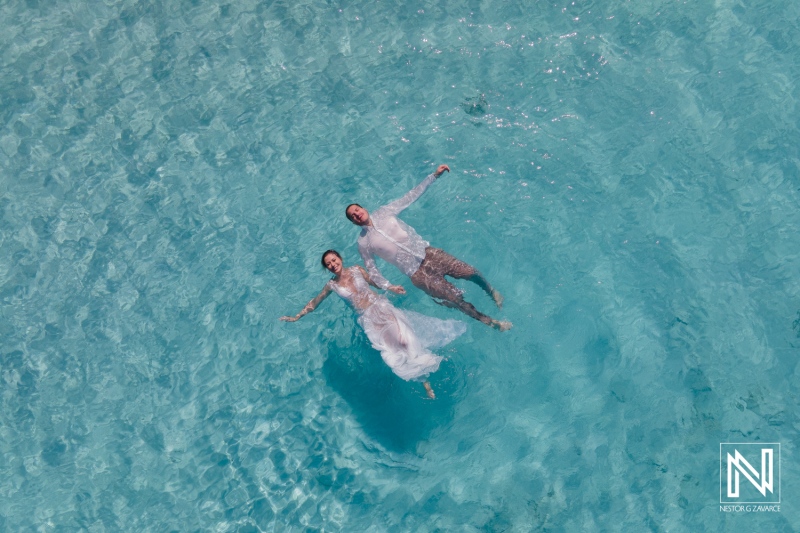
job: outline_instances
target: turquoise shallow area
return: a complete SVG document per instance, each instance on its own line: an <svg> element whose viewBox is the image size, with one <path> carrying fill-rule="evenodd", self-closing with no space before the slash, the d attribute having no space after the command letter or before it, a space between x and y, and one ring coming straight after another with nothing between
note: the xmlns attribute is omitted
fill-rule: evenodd
<svg viewBox="0 0 800 533"><path fill-rule="evenodd" d="M178 2L10 0L0 9L0 531L800 531L799 405L800 294L799 5L793 2L499 2ZM357 261L356 230L342 215L351 200L373 209L409 190L441 162L452 166L402 217L430 242L479 267L507 298L501 311L473 286L463 285L476 307L515 325L501 334L470 320L466 334L439 352L448 359L431 379L439 399L428 401L420 384L399 381L382 362L343 303L333 296L297 324L281 323L278 316L296 313L329 279L318 265L322 250L339 248L348 264ZM720 442L781 442L781 513L733 514L719 511ZM400 307L448 319L459 315L436 305L387 265L383 272L410 291L391 300Z"/></svg>

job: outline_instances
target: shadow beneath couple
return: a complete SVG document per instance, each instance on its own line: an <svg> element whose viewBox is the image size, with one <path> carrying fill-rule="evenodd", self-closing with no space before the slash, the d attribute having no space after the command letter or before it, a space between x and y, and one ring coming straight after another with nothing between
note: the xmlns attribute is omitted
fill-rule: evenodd
<svg viewBox="0 0 800 533"><path fill-rule="evenodd" d="M453 365L444 360L438 372L431 376L433 386L437 393L437 400L428 399L421 382L407 382L396 376L382 360L379 352L371 347L369 340L360 328L351 328L353 332L348 339L344 335L331 338L320 338L322 343L327 344L328 352L322 370L328 384L349 403L357 420L368 435L389 451L414 453L419 442L426 441L436 428L448 426L453 418L453 409L457 400L448 394L453 387L452 379ZM446 381L443 387L436 387Z"/></svg>

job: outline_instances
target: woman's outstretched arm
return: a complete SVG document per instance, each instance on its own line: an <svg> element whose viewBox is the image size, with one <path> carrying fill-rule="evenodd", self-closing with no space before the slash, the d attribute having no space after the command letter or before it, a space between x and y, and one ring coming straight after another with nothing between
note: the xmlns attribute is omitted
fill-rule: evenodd
<svg viewBox="0 0 800 533"><path fill-rule="evenodd" d="M367 270L360 266L358 268L365 280L371 285L376 288L382 289L384 288L374 282L371 278ZM398 294L405 294L406 292L402 286L398 285L389 285L384 289L394 292Z"/></svg>
<svg viewBox="0 0 800 533"><path fill-rule="evenodd" d="M295 316L284 316L280 317L280 320L288 322L293 322L298 320L315 309L331 292L330 286L327 283L319 294L305 305L303 309Z"/></svg>

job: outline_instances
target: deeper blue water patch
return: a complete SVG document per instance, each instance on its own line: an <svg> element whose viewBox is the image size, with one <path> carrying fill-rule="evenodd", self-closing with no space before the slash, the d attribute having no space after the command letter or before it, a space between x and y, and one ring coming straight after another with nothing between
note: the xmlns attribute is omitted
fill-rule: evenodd
<svg viewBox="0 0 800 533"><path fill-rule="evenodd" d="M519 3L508 2L401 3L248 2L238 3L14 1L0 5L0 395L0 530L83 531L790 531L800 530L797 434L800 289L798 134L798 6L791 2ZM430 379L438 398L431 402L420 385L399 380L370 345L349 308L334 295L298 323L280 323L318 293L329 277L318 265L322 251L335 247L348 265L359 261L355 228L343 216L352 201L372 210L405 193L442 162L452 168L401 216L426 239L480 269L507 298L501 311L475 286L460 284L479 310L515 323L503 334L468 319L468 332L439 352L447 359ZM730 513L720 508L720 442L780 442L780 512ZM396 306L442 318L460 318L456 312L436 305L388 264L383 273L409 293L389 296Z"/></svg>

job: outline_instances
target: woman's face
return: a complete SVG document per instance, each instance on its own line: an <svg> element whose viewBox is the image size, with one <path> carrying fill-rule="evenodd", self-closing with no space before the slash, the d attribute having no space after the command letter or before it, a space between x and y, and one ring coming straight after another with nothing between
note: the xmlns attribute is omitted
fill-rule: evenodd
<svg viewBox="0 0 800 533"><path fill-rule="evenodd" d="M340 257L333 253L329 253L324 257L323 261L325 266L328 270L336 275L340 274L342 270L342 261Z"/></svg>

